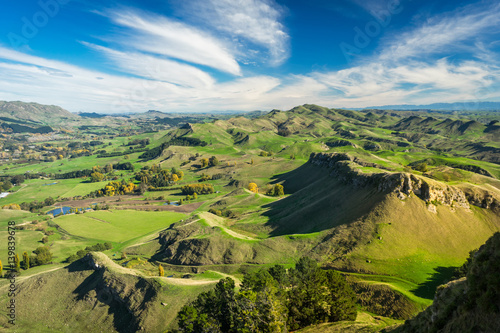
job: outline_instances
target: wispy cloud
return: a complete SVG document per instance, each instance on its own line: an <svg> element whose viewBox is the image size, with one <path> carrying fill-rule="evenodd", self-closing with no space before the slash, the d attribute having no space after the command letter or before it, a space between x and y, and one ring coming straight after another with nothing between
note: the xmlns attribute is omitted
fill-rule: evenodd
<svg viewBox="0 0 500 333"><path fill-rule="evenodd" d="M260 60L265 59L272 65L281 65L289 56L289 42L290 38L284 26L281 22L283 14L283 9L278 4L271 0L188 0L183 2L183 15L195 19L195 21L220 32L236 41L235 45L239 45L240 56L248 55L248 41L255 45L253 46L261 47L267 50L268 56L259 53Z"/></svg>
<svg viewBox="0 0 500 333"><path fill-rule="evenodd" d="M470 5L462 8L452 13L447 13L430 18L423 25L418 28L401 34L397 37L392 39L384 44L380 59L393 61L411 57L427 56L435 54L452 53L462 52L465 50L474 50L473 43L483 38L491 37L499 32L500 20L500 4L495 3L478 7Z"/></svg>
<svg viewBox="0 0 500 333"><path fill-rule="evenodd" d="M177 84L182 86L193 87L208 87L213 85L215 81L209 74L193 66L182 64L178 62L136 52L123 52L109 48L85 42L81 43L103 54L111 60L113 65L126 73L135 75L140 77Z"/></svg>
<svg viewBox="0 0 500 333"><path fill-rule="evenodd" d="M167 17L144 13L133 10L116 10L108 13L109 17L117 24L130 29L130 32L127 37L117 41L124 46L132 47L137 50L148 52L177 59L195 64L202 65L217 69L235 75L241 75L241 70L238 63L227 47L218 39L206 32L189 25L171 19Z"/></svg>

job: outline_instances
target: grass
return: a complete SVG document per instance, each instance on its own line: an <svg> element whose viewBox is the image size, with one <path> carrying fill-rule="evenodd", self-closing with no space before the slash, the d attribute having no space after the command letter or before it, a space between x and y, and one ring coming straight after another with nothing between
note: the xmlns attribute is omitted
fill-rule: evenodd
<svg viewBox="0 0 500 333"><path fill-rule="evenodd" d="M104 241L118 242L121 243L167 227L171 224L185 217L185 214L170 212L144 212L129 210L121 211L104 211L90 212L83 214L65 215L54 220L62 228L69 233L76 236Z"/></svg>
<svg viewBox="0 0 500 333"><path fill-rule="evenodd" d="M108 182L88 183L81 179L66 179L56 180L34 179L32 180L26 180L18 191L7 196L7 197L0 199L0 205L35 201L42 201L50 196L54 198L61 197L70 197L80 195L85 195L95 190L102 188ZM47 184L57 183L52 185L47 185Z"/></svg>

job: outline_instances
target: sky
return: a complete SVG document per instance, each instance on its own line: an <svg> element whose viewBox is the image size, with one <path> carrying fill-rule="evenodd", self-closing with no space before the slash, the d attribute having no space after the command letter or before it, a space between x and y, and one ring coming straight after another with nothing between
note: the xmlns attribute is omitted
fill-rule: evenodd
<svg viewBox="0 0 500 333"><path fill-rule="evenodd" d="M500 1L420 0L121 0L22 0L7 2L0 13L0 100L32 102L60 106L72 112L122 113L155 110L170 112L243 111L285 109L308 103L334 108L352 108L399 104L425 104L441 102L465 102L500 101Z"/></svg>

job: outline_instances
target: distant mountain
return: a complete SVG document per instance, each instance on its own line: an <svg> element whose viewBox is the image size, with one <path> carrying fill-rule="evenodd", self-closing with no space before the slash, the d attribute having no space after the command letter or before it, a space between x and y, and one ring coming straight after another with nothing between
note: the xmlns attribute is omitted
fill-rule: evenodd
<svg viewBox="0 0 500 333"><path fill-rule="evenodd" d="M81 117L90 118L102 118L108 116L105 114L101 114L94 112L91 113L87 112L81 112L77 114Z"/></svg>
<svg viewBox="0 0 500 333"><path fill-rule="evenodd" d="M424 105L410 105L406 104L400 105L394 105L376 106L364 108L365 109L372 109L395 110L447 110L451 111L478 110L500 110L500 102L456 102L454 103L436 103Z"/></svg>
<svg viewBox="0 0 500 333"><path fill-rule="evenodd" d="M66 110L58 106L50 105L43 105L36 103L28 103L17 101L10 102L4 101L0 101L0 117L6 117L21 120L26 120L46 124L56 124L62 121L72 120L76 120L80 118L78 115L73 114Z"/></svg>

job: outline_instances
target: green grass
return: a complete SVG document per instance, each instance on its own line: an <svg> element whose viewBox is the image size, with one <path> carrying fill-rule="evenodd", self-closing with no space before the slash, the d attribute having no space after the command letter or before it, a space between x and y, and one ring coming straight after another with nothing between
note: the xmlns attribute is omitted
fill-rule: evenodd
<svg viewBox="0 0 500 333"><path fill-rule="evenodd" d="M122 211L104 211L90 212L83 214L65 215L54 220L58 225L72 235L92 239L115 242L124 242L167 227L171 224L187 216L181 213L167 212L147 212L128 210Z"/></svg>
<svg viewBox="0 0 500 333"><path fill-rule="evenodd" d="M7 197L0 199L0 205L15 203L21 204L23 202L42 201L50 196L54 198L61 197L70 197L78 195L85 195L95 190L102 188L107 182L91 183L86 183L81 179L68 179L54 180L34 179L32 180L26 180L18 191L7 196ZM53 185L48 185L46 184L58 183Z"/></svg>

